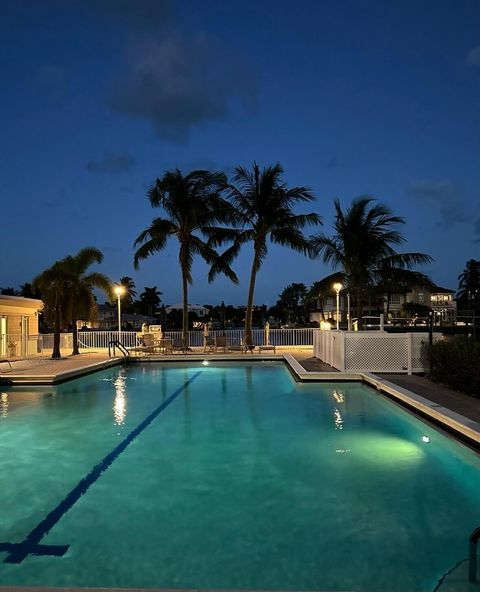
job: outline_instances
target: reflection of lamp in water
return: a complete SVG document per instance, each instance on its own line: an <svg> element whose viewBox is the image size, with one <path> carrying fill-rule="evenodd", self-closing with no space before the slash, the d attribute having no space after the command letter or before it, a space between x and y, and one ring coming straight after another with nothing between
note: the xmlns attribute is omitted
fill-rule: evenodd
<svg viewBox="0 0 480 592"><path fill-rule="evenodd" d="M343 420L342 416L340 412L336 407L334 410L334 416L335 430L339 430L343 429Z"/></svg>
<svg viewBox="0 0 480 592"><path fill-rule="evenodd" d="M0 417L6 417L8 414L8 394L4 392L0 394Z"/></svg>
<svg viewBox="0 0 480 592"><path fill-rule="evenodd" d="M115 396L113 409L114 415L114 424L120 426L124 424L126 415L126 399L125 376L118 376L114 382L115 392Z"/></svg>
<svg viewBox="0 0 480 592"><path fill-rule="evenodd" d="M332 395L337 403L343 403L344 401L344 395L342 392L335 390L333 390Z"/></svg>

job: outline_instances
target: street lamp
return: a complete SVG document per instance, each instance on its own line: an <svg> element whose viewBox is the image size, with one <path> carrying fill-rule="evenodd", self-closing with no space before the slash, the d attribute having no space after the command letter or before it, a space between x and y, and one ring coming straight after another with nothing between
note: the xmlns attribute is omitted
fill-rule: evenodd
<svg viewBox="0 0 480 592"><path fill-rule="evenodd" d="M336 326L337 332L339 329L339 300L339 294L343 287L344 286L340 283L338 282L333 285L333 287L336 292Z"/></svg>
<svg viewBox="0 0 480 592"><path fill-rule="evenodd" d="M114 293L115 293L117 297L118 309L118 341L120 344L121 340L121 296L125 293L125 289L122 285L118 285L114 287Z"/></svg>

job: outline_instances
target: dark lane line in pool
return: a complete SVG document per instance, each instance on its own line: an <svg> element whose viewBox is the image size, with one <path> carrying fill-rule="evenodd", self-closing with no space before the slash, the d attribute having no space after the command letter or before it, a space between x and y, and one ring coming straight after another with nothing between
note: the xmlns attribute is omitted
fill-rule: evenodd
<svg viewBox="0 0 480 592"><path fill-rule="evenodd" d="M200 375L200 370L186 381L131 432L125 438L117 447L102 459L67 495L27 536L24 541L18 543L0 542L0 552L8 551L9 555L5 558L4 563L20 563L29 555L44 555L63 556L68 549L70 545L45 545L39 544L42 539L71 508L90 487L140 433L186 389L188 385Z"/></svg>

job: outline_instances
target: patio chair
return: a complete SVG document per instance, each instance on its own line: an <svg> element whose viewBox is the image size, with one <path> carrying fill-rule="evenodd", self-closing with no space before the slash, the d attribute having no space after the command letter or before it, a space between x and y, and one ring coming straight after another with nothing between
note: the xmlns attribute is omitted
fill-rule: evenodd
<svg viewBox="0 0 480 592"><path fill-rule="evenodd" d="M207 336L205 337L204 338L204 353L210 353L215 351L215 341L213 337Z"/></svg>
<svg viewBox="0 0 480 592"><path fill-rule="evenodd" d="M175 351L180 351L183 353L187 353L189 348L184 342L182 338L174 338L172 344L172 352Z"/></svg>
<svg viewBox="0 0 480 592"><path fill-rule="evenodd" d="M250 340L244 339L246 340L242 340L243 345L245 353L249 352L253 355L255 348L258 346L255 344Z"/></svg>
<svg viewBox="0 0 480 592"><path fill-rule="evenodd" d="M151 354L155 352L156 344L154 335L150 333L145 333L141 338L141 345L133 348L128 348L128 352L142 353L147 354Z"/></svg>
<svg viewBox="0 0 480 592"><path fill-rule="evenodd" d="M259 346L259 354L260 354L264 351L273 351L274 355L276 352L276 346L272 344L265 344Z"/></svg>
<svg viewBox="0 0 480 592"><path fill-rule="evenodd" d="M234 351L238 351L242 353L245 353L245 347L242 340L240 340L240 343L230 343L228 349L233 352Z"/></svg>
<svg viewBox="0 0 480 592"><path fill-rule="evenodd" d="M218 350L223 348L223 352L227 352L229 348L229 345L227 337L223 335L217 335L215 339L215 352L219 351Z"/></svg>

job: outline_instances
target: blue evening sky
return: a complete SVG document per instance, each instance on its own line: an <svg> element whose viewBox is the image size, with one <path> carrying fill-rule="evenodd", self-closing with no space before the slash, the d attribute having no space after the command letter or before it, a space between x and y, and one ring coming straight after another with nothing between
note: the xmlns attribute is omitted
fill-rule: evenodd
<svg viewBox="0 0 480 592"><path fill-rule="evenodd" d="M134 278L138 291L156 284L166 304L180 302L181 294L176 242L133 271L133 240L160 213L147 202L146 190L167 168L212 168L230 173L238 165L282 163L287 183L310 186L317 198L311 209L324 216L323 232L330 233L335 196L346 206L357 196L367 193L390 206L394 213L405 217L403 250L432 254L436 262L424 269L438 285L454 288L468 258L480 258L480 2L476 0L362 1L210 0L198 1L127 0L0 0L0 158L1 232L0 287L18 287L58 259L85 246L97 246L106 256L99 269L115 281L126 274ZM273 305L282 289L291 282L313 283L332 271L319 260L313 261L282 248L272 246L258 278L255 302ZM245 303L252 251L247 245L234 265L241 282L237 288L223 278L208 285L205 266L197 261L189 300L196 303Z"/></svg>

